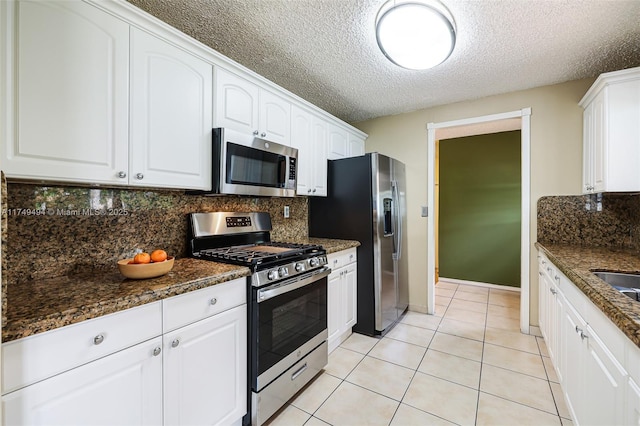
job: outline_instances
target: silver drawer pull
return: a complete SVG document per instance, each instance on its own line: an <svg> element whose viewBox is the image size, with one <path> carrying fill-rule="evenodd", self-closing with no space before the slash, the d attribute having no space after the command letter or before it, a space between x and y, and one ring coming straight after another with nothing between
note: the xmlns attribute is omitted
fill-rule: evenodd
<svg viewBox="0 0 640 426"><path fill-rule="evenodd" d="M292 374L291 379L293 381L303 373L308 367L307 363L305 362L302 367Z"/></svg>
<svg viewBox="0 0 640 426"><path fill-rule="evenodd" d="M211 298L210 301L210 305L215 305L217 303L217 299L214 297L215 298Z"/></svg>
<svg viewBox="0 0 640 426"><path fill-rule="evenodd" d="M174 349L175 348L179 345L180 342L179 339L176 339L172 341L171 345Z"/></svg>
<svg viewBox="0 0 640 426"><path fill-rule="evenodd" d="M95 336L93 340L94 344L97 345L101 344L104 340L104 336L102 334L98 334L100 335Z"/></svg>
<svg viewBox="0 0 640 426"><path fill-rule="evenodd" d="M156 347L155 349L154 347L153 354L154 356L158 356L161 352L161 348L160 347Z"/></svg>

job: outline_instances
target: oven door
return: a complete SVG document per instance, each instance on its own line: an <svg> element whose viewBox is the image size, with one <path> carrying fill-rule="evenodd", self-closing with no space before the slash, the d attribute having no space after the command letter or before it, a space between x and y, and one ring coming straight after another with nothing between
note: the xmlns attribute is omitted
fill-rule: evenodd
<svg viewBox="0 0 640 426"><path fill-rule="evenodd" d="M296 175L297 149L227 129L214 129L214 139L217 135L220 139L218 143L220 152L219 158L213 160L218 161L220 192L226 194L277 196L294 196L296 188Z"/></svg>
<svg viewBox="0 0 640 426"><path fill-rule="evenodd" d="M252 314L251 325L253 338L251 343L252 373L251 378L253 391L258 392L327 339L327 277L331 270L327 267L280 283L260 288L254 288L252 293Z"/></svg>

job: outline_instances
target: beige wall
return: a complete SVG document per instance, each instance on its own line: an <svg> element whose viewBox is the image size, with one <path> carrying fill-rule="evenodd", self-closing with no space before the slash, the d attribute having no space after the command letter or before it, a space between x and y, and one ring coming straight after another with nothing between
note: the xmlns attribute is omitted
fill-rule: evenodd
<svg viewBox="0 0 640 426"><path fill-rule="evenodd" d="M407 168L408 247L410 302L410 309L426 312L427 288L426 272L427 246L427 219L420 216L421 206L427 205L427 123L437 123L531 108L531 218L530 295L531 324L538 325L537 313L538 309L537 255L534 245L536 238L536 205L539 198L546 195L569 195L581 193L582 169L582 110L577 104L595 79L585 79L566 83L504 94L471 101L441 106L393 116L388 116L353 124L369 135L366 144L366 152L379 152L396 158L404 162Z"/></svg>

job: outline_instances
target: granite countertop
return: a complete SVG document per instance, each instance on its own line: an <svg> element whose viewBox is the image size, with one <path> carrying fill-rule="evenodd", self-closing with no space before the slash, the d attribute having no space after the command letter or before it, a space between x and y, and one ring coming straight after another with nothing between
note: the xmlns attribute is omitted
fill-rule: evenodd
<svg viewBox="0 0 640 426"><path fill-rule="evenodd" d="M321 245L326 250L327 254L331 254L337 252L360 246L360 242L353 240L330 239L326 238L308 237L304 237L306 238L289 239L285 241L275 240L273 241L278 242L285 242L301 244L310 244Z"/></svg>
<svg viewBox="0 0 640 426"><path fill-rule="evenodd" d="M176 259L172 271L161 277L143 280L126 279L115 268L110 271L89 271L85 273L39 280L30 280L9 285L7 289L6 323L2 331L2 341L6 342L123 310L242 277L251 275L250 269L246 267L189 258ZM359 246L358 241L317 238L304 238L291 242L322 245L329 254Z"/></svg>
<svg viewBox="0 0 640 426"><path fill-rule="evenodd" d="M571 245L549 244L536 242L536 246L613 322L630 340L640 347L640 302L634 301L616 290L593 274L594 270L602 271L640 273L640 256L635 252L627 249Z"/></svg>
<svg viewBox="0 0 640 426"><path fill-rule="evenodd" d="M9 285L7 291L7 322L2 331L2 341L6 342L141 305L202 288L250 275L250 270L246 267L189 258L175 259L173 270L166 275L151 279L133 280L123 277L117 269L110 271L93 271L82 274L39 280L30 280Z"/></svg>

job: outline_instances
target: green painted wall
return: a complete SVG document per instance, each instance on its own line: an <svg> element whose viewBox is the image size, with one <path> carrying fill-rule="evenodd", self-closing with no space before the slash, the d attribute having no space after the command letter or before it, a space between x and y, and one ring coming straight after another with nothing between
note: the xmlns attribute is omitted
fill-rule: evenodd
<svg viewBox="0 0 640 426"><path fill-rule="evenodd" d="M439 243L439 276L449 278L520 287L521 184L520 131L491 134L444 140L440 141L439 154Z"/></svg>

